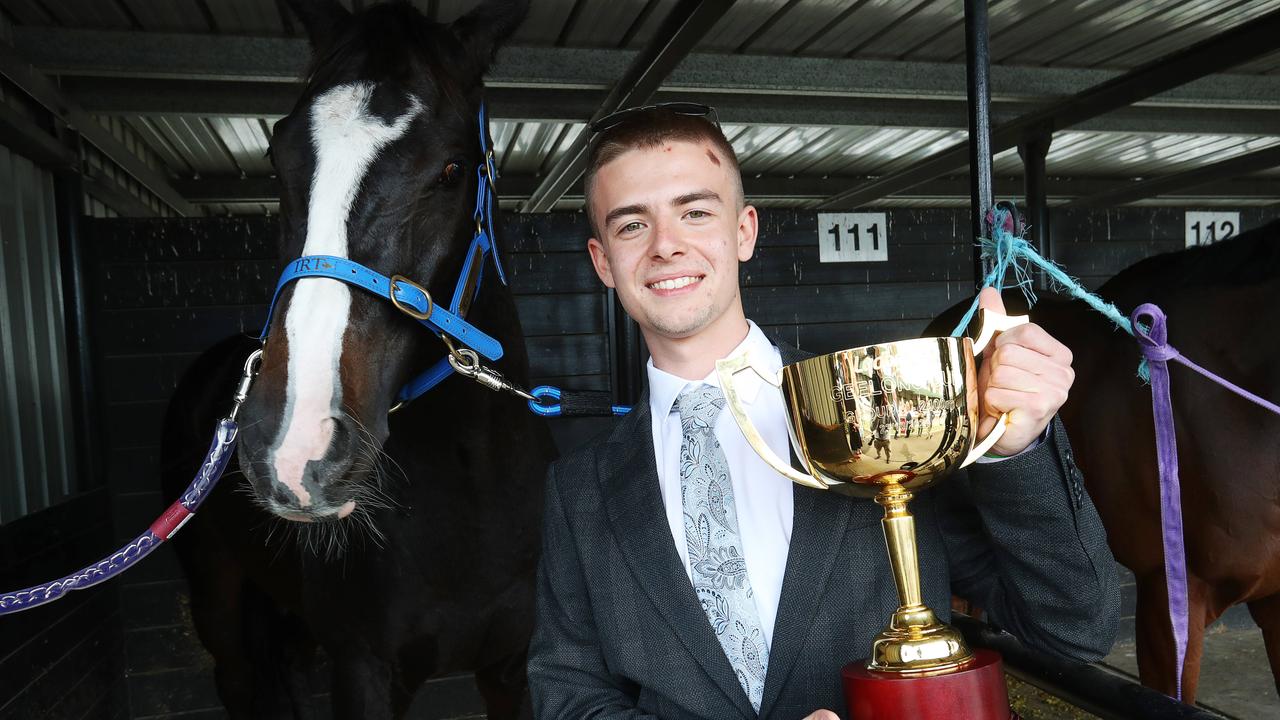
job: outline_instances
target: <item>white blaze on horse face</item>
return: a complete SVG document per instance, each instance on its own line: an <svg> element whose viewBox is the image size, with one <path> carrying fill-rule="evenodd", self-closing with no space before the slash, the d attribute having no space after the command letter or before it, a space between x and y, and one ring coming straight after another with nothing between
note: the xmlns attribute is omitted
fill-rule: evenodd
<svg viewBox="0 0 1280 720"><path fill-rule="evenodd" d="M302 482L307 462L323 459L332 438L336 418L341 415L340 363L343 337L349 314L352 293L345 283L325 278L296 280L285 321L289 349L286 400L280 433L271 457L277 477L297 498L300 506L309 506L312 498ZM369 166L382 148L405 133L412 120L424 110L419 99L410 95L408 109L388 125L367 111L375 88L373 83L353 83L334 87L316 98L310 111L312 140L315 158L308 213L307 235L302 254L348 257L347 225L351 209Z"/></svg>

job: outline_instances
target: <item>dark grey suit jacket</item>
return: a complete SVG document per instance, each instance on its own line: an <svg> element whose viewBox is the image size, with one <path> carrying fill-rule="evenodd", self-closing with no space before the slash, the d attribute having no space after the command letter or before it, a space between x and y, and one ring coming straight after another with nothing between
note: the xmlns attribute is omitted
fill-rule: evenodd
<svg viewBox="0 0 1280 720"><path fill-rule="evenodd" d="M554 464L548 472L542 557L538 575L536 627L530 650L529 677L536 717L548 718L757 718L700 606L674 544L658 486L647 394L602 443L570 454ZM1119 594L1114 565L1101 522L1084 489L1062 425L1055 418L1049 439L1031 452L997 463L974 465L919 495L909 506L916 518L921 574L926 603L943 619L948 619L952 592L987 609L991 619L1031 645L1053 654L1090 662L1104 656L1113 642L1119 618ZM880 524L882 510L874 502L794 485L793 527L759 718L798 719L822 707L846 716L839 671L844 664L868 656L872 638L884 627L898 603ZM785 364L803 358L797 351L781 346Z"/></svg>

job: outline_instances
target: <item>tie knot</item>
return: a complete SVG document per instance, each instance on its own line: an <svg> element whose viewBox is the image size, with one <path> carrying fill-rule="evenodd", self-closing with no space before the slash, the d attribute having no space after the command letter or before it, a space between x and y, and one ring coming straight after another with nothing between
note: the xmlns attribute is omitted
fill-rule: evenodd
<svg viewBox="0 0 1280 720"><path fill-rule="evenodd" d="M710 431L719 413L725 407L725 400L719 388L706 384L684 390L676 401L681 418L683 432L687 435L697 431Z"/></svg>

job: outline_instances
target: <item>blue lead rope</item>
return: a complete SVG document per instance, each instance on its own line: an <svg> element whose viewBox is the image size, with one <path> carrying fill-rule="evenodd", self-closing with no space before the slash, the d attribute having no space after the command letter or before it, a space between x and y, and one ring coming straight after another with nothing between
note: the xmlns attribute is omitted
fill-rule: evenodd
<svg viewBox="0 0 1280 720"><path fill-rule="evenodd" d="M533 388L530 393L535 399L528 401L529 408L536 414L545 417L576 416L623 416L632 410L630 406L612 404L608 392L598 391L568 391L567 402L565 396L566 392L557 387L549 385L544 385Z"/></svg>

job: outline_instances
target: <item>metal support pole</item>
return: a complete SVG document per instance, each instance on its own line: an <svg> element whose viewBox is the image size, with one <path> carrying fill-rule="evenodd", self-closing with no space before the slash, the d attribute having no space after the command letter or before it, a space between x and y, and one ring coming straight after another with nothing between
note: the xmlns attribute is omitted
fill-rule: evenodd
<svg viewBox="0 0 1280 720"><path fill-rule="evenodd" d="M985 218L993 203L990 113L990 57L988 41L988 23L987 0L965 0L965 18L969 137L969 158L973 238L990 237ZM974 244L973 261L975 282L980 282L987 272L979 248Z"/></svg>
<svg viewBox="0 0 1280 720"><path fill-rule="evenodd" d="M83 178L78 168L58 170L54 175L55 211L61 266L65 327L75 433L76 458L73 493L98 486L104 480L102 468L106 467L100 440L101 432L88 317L89 292L85 275L85 242L81 232L84 196ZM59 142L79 158L80 135L66 130Z"/></svg>
<svg viewBox="0 0 1280 720"><path fill-rule="evenodd" d="M1035 238L1038 250L1042 257L1054 261L1050 227L1050 212L1047 204L1046 179L1046 159L1052 140L1052 135L1046 131L1029 135L1018 144L1018 151L1024 166L1025 198L1028 222L1031 228L1031 237ZM1042 271L1037 271L1037 285L1039 290L1047 290L1049 285L1048 276Z"/></svg>

